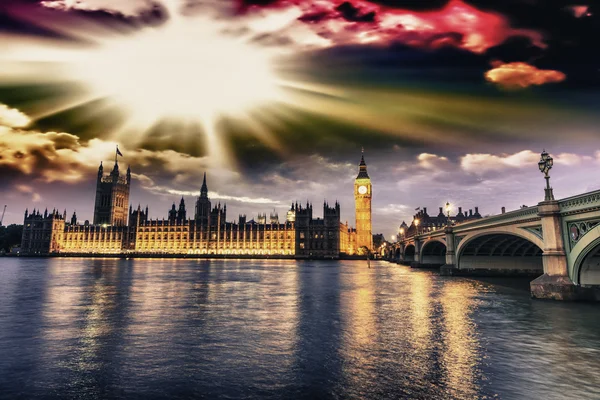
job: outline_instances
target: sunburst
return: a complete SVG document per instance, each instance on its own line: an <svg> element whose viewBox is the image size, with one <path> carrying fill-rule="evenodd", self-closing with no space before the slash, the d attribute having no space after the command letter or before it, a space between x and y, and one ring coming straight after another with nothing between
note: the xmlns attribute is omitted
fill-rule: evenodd
<svg viewBox="0 0 600 400"><path fill-rule="evenodd" d="M13 40L20 45L8 47L2 58L6 67L3 80L20 74L24 71L33 72L24 81L55 81L75 83L83 93L41 109L36 117L42 117L102 98L127 116L116 131L106 133L116 140L141 139L149 129L164 120L178 121L189 126L202 124L206 147L212 159L228 164L233 162L216 126L218 119L225 116L247 120L248 132L254 132L259 139L276 150L281 151L281 146L269 131L251 116L255 110L283 100L282 82L275 72L277 52L254 44L249 36L228 33L224 23L205 17L185 18L177 16L176 11L172 6L172 17L162 25L146 27L132 33L123 34L105 29L69 29L69 35L94 42L91 46L69 46L48 41ZM42 64L46 67L43 76L34 77L41 72ZM47 65L54 65L50 71Z"/></svg>

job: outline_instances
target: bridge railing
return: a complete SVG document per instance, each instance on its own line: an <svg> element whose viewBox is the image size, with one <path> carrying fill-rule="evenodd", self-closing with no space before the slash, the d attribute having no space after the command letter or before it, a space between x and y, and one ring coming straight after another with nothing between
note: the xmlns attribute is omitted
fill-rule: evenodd
<svg viewBox="0 0 600 400"><path fill-rule="evenodd" d="M492 225L499 222L508 222L517 221L538 216L538 206L531 206L508 212L501 214L492 215L490 216L475 220L458 223L453 225L454 230L463 230L476 228L481 226ZM413 235L404 237L404 239L411 239L415 237L423 238L432 235L438 235L444 232L443 228L426 232L420 232L418 235L414 234Z"/></svg>
<svg viewBox="0 0 600 400"><path fill-rule="evenodd" d="M526 207L516 210L500 214L493 215L479 219L458 223L452 226L457 230L465 230L493 224L500 222L511 222L529 218L537 217L538 213L538 206ZM592 207L596 207L600 208L600 189L558 200L561 212L568 213ZM413 234L410 236L406 236L401 240L411 239L415 237L426 237L432 235L438 235L442 232L444 228L440 228L435 230Z"/></svg>
<svg viewBox="0 0 600 400"><path fill-rule="evenodd" d="M591 206L600 206L600 190L597 190L573 196L559 200L559 205L561 212L571 212L577 210L588 208Z"/></svg>
<svg viewBox="0 0 600 400"><path fill-rule="evenodd" d="M538 215L538 206L532 206L530 207L525 207L517 210L511 211L505 213L493 215L476 220L462 223L456 226L459 230L465 228L467 229L484 225L488 225L493 224L497 222L516 221L527 218L533 217Z"/></svg>

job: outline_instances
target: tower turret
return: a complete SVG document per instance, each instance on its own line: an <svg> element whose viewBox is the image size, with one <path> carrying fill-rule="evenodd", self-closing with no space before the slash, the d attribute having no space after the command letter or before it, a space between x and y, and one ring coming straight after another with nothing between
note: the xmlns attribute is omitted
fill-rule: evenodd
<svg viewBox="0 0 600 400"><path fill-rule="evenodd" d="M359 165L359 171L355 181L354 190L356 214L356 248L360 251L365 248L371 251L373 247L371 216L372 184L367 171L367 166L364 157L364 148L361 154L361 159Z"/></svg>
<svg viewBox="0 0 600 400"><path fill-rule="evenodd" d="M168 219L170 223L175 223L175 222L177 218L177 212L175 203L173 203L171 208L168 213Z"/></svg>
<svg viewBox="0 0 600 400"><path fill-rule="evenodd" d="M97 225L107 224L113 226L122 226L127 225L128 219L128 209L131 178L131 169L128 167L126 176L120 176L117 159L117 155L123 156L117 149L115 160L115 164L113 169L108 177L103 177L103 168L102 161L98 170L98 175L93 223Z"/></svg>
<svg viewBox="0 0 600 400"><path fill-rule="evenodd" d="M179 208L177 212L177 221L178 223L182 223L187 219L187 215L184 198L182 197L180 201Z"/></svg>

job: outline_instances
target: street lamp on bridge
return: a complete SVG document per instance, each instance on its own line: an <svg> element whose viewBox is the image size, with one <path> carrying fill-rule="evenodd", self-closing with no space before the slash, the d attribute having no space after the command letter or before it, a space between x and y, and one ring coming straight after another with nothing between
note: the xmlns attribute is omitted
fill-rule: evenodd
<svg viewBox="0 0 600 400"><path fill-rule="evenodd" d="M399 230L399 239L403 239L404 238L405 230L402 226Z"/></svg>
<svg viewBox="0 0 600 400"><path fill-rule="evenodd" d="M416 235L420 234L419 233L419 227L420 221L418 218L414 220L414 222L416 229Z"/></svg>
<svg viewBox="0 0 600 400"><path fill-rule="evenodd" d="M445 205L445 207L447 214L447 226L450 226L450 219L451 205L448 201Z"/></svg>
<svg viewBox="0 0 600 400"><path fill-rule="evenodd" d="M542 151L540 162L539 160L538 165L540 172L544 173L546 181L545 196L545 201L550 201L554 200L553 192L551 186L550 188L549 179L550 179L549 172L553 165L553 158L544 150Z"/></svg>

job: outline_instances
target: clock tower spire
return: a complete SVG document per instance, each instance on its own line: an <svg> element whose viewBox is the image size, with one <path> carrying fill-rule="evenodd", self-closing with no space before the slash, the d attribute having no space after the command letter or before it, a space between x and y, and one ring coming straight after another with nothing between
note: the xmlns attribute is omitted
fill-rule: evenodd
<svg viewBox="0 0 600 400"><path fill-rule="evenodd" d="M371 252L373 249L373 244L371 218L371 210L372 186L370 178L367 171L367 166L364 159L364 148L361 155L361 160L359 164L359 172L354 185L354 189L356 216L356 238L357 242L356 247L359 253L363 252L365 247Z"/></svg>

